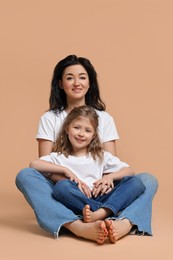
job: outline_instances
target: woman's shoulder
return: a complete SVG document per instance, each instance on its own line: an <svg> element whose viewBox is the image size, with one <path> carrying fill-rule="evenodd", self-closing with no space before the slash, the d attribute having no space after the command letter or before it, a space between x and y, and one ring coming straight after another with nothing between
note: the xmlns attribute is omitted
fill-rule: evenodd
<svg viewBox="0 0 173 260"><path fill-rule="evenodd" d="M99 116L99 117L104 118L108 117L106 118L112 118L112 116L106 111L102 111L95 109L95 110Z"/></svg>
<svg viewBox="0 0 173 260"><path fill-rule="evenodd" d="M106 111L102 111L96 110L97 113L99 117L100 123L107 124L115 122L114 121L114 120L113 116Z"/></svg>
<svg viewBox="0 0 173 260"><path fill-rule="evenodd" d="M66 114L65 110L58 112L52 111L54 110L48 110L50 111L46 111L41 117L42 118L50 119L51 121L51 119L54 120L52 119L56 120L56 118L65 117L66 115Z"/></svg>

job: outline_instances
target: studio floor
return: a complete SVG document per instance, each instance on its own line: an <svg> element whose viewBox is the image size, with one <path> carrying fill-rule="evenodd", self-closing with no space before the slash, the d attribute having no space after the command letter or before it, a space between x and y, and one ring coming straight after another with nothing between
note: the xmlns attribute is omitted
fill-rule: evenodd
<svg viewBox="0 0 173 260"><path fill-rule="evenodd" d="M55 239L37 225L34 214L32 210L23 197L23 195L14 187L10 190L1 192L1 205L0 222L1 226L0 239L0 258L3 260L17 260L54 259L79 259L108 259L135 260L137 259L144 260L162 259L169 260L173 259L172 241L173 243L172 234L173 230L172 223L172 216L168 214L167 210L163 210L164 206L158 202L161 194L158 190L158 192L153 203L153 217L152 222L154 237L128 235L120 240L115 244L111 244L108 242L101 246L89 241L78 238L70 234L61 235L59 239Z"/></svg>

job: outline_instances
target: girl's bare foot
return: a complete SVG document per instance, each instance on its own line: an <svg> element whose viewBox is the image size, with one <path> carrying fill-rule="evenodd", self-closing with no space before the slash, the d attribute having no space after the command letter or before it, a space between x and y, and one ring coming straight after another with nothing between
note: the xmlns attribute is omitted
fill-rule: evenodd
<svg viewBox="0 0 173 260"><path fill-rule="evenodd" d="M106 219L105 222L108 232L108 236L111 243L115 243L116 241L129 233L132 227L132 225L128 219L116 220L115 221Z"/></svg>
<svg viewBox="0 0 173 260"><path fill-rule="evenodd" d="M79 220L63 225L67 228L77 236L80 237L90 240L95 241L100 245L104 243L107 238L108 234L108 233L105 222L100 220L92 223L84 223L83 221Z"/></svg>
<svg viewBox="0 0 173 260"><path fill-rule="evenodd" d="M92 212L89 205L86 205L83 210L83 221L86 223L96 222L98 220L103 220L112 213L111 212L109 209L104 208L100 208L97 210L93 212L93 210Z"/></svg>
<svg viewBox="0 0 173 260"><path fill-rule="evenodd" d="M93 213L92 215L93 212L90 210L90 206L88 205L86 205L83 210L83 220L86 224L87 223L93 222L93 216L92 218Z"/></svg>

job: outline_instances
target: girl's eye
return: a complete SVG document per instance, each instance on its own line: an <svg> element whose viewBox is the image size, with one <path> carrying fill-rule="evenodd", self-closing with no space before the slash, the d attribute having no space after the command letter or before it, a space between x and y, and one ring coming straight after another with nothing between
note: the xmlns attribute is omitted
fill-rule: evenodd
<svg viewBox="0 0 173 260"><path fill-rule="evenodd" d="M74 129L79 129L79 127L78 126L74 126Z"/></svg>
<svg viewBox="0 0 173 260"><path fill-rule="evenodd" d="M80 79L85 80L86 78L87 77L84 76L80 77Z"/></svg>

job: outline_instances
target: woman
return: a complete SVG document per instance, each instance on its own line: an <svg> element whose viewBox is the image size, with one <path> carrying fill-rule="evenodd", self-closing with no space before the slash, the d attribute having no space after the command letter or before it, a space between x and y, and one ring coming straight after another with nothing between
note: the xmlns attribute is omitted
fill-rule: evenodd
<svg viewBox="0 0 173 260"><path fill-rule="evenodd" d="M58 63L55 67L51 84L51 92L49 101L50 105L49 110L41 117L37 136L39 153L39 157L50 154L52 151L54 143L65 118L70 111L75 107L85 105L92 106L96 111L99 117L99 132L101 141L105 150L116 156L116 147L115 140L119 138L113 119L105 110L105 105L100 97L96 71L88 59L69 55ZM26 199L33 209L36 215L39 225L43 228L58 237L61 227L65 227L77 236L96 241L101 244L105 233L105 225L98 223L83 223L80 218L62 204L53 199L52 195L53 185L53 181L47 179L36 170L31 168L27 168L20 171L16 178L16 182L17 186L24 195ZM122 212L115 221L107 222L106 220L107 227L111 241L115 241L128 234L133 229L137 230L137 233L141 233L151 235L151 220L152 200L157 189L158 185L156 178L150 174L145 173L135 175L141 179L146 188L145 192ZM102 185L95 186L95 194L98 195L101 191ZM108 185L107 189L111 188Z"/></svg>

